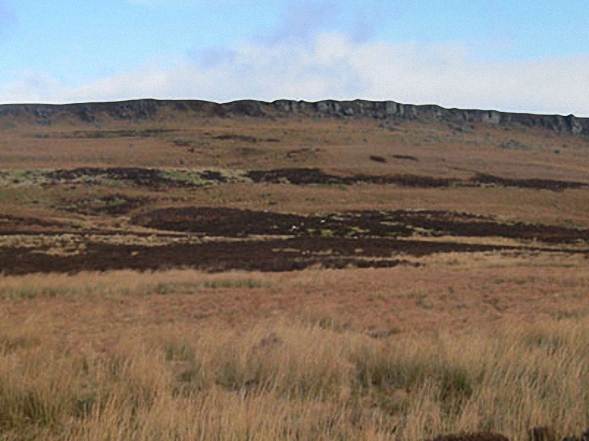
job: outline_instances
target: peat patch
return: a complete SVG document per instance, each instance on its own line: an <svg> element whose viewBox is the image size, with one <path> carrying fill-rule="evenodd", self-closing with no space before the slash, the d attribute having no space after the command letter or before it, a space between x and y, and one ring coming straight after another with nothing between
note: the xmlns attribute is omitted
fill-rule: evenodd
<svg viewBox="0 0 589 441"><path fill-rule="evenodd" d="M440 178L407 174L403 175L368 175L358 174L351 176L340 176L327 173L317 168L284 168L268 170L253 170L246 173L246 177L257 183L288 183L296 185L352 185L362 183L366 184L395 185L403 187L424 188L469 187L491 185L509 187L556 191L568 189L589 188L589 184L581 182L540 179L517 179L503 178L485 174L478 174L469 179L449 178ZM394 158L414 161L418 158L394 154ZM381 162L375 158L371 156L371 160Z"/></svg>
<svg viewBox="0 0 589 441"><path fill-rule="evenodd" d="M479 184L494 184L499 186L548 190L557 191L562 191L566 189L571 189L588 188L589 184L580 182L542 179L517 179L503 178L485 174L478 174L471 180Z"/></svg>
<svg viewBox="0 0 589 441"><path fill-rule="evenodd" d="M276 138L262 138L254 137L246 135L232 134L223 134L221 135L213 136L212 139L221 140L227 140L245 142L249 143L268 142L272 142L277 143L281 141Z"/></svg>
<svg viewBox="0 0 589 441"><path fill-rule="evenodd" d="M390 156L394 159L411 161L415 162L419 162L418 158L415 157L410 155L409 155L394 154Z"/></svg>
<svg viewBox="0 0 589 441"><path fill-rule="evenodd" d="M113 195L98 196L81 199L66 199L61 201L60 209L71 212L86 215L99 215L116 216L125 214L148 203L149 199L145 198L135 198L122 194L111 194Z"/></svg>
<svg viewBox="0 0 589 441"><path fill-rule="evenodd" d="M161 175L160 170L143 168L77 168L75 169L64 169L52 171L47 173L47 177L52 180L52 184L63 183L84 183L88 185L95 185L105 180L118 181L126 181L134 185L152 188L175 185L176 182Z"/></svg>
<svg viewBox="0 0 589 441"><path fill-rule="evenodd" d="M439 178L411 175L403 175L387 176L369 175L339 176L326 173L319 169L315 168L282 168L284 169L262 170L253 170L246 173L246 177L257 183L288 183L296 185L351 185L360 183L373 184L393 184L401 186L421 188L442 188L454 185L460 181L453 179Z"/></svg>
<svg viewBox="0 0 589 441"><path fill-rule="evenodd" d="M63 132L55 135L47 134L37 134L36 136L40 138L47 138L54 137L68 139L92 139L115 138L146 138L159 136L179 132L175 129L144 129L142 130L110 130L88 131L83 131Z"/></svg>
<svg viewBox="0 0 589 441"><path fill-rule="evenodd" d="M0 235L32 234L50 232L58 232L64 230L71 230L73 226L60 222L28 217L23 217L11 215L0 215Z"/></svg>
<svg viewBox="0 0 589 441"><path fill-rule="evenodd" d="M473 187L492 185L496 186L558 191L569 189L589 188L589 183L540 179L517 179L503 178L481 173L468 179L431 177L407 174L399 175L371 175L359 174L348 176L329 174L318 168L283 168L267 170L252 170L244 172L242 176L257 184L328 185L344 186L359 184L393 185L402 187L421 188ZM220 172L208 170L203 171L179 169L165 170L138 167L104 168L83 167L85 168L65 169L43 172L43 177L50 181L43 185L56 185L64 183L79 183L87 185L93 185L106 181L123 181L130 184L156 190L168 188L197 188L205 184L224 184L230 180ZM256 155L259 151L244 147L240 149Z"/></svg>
<svg viewBox="0 0 589 441"><path fill-rule="evenodd" d="M50 179L50 183L45 185L71 184L76 183L88 185L98 185L105 182L112 181L123 181L132 185L148 188L154 190L160 190L168 188L197 188L202 186L204 182L209 182L226 183L227 179L220 172L214 171L195 171L188 174L179 172L175 174L164 170L145 168L133 168L85 168L63 169L46 172L46 178Z"/></svg>
<svg viewBox="0 0 589 441"><path fill-rule="evenodd" d="M253 235L272 235L302 237L377 237L381 238L396 237L407 237L417 233L422 236L493 237L501 237L526 241L535 240L550 243L570 244L575 243L589 243L589 230L547 225L541 225L521 223L501 223L490 217L480 216L471 214L442 211L356 211L307 216L264 211L257 211L223 208L182 207L159 209L132 217L132 223L146 227L168 231L189 232L209 236L232 237L245 237Z"/></svg>
<svg viewBox="0 0 589 441"><path fill-rule="evenodd" d="M524 245L472 244L446 240L424 240L423 236L498 236L539 240L556 243L589 242L589 233L585 230L577 230L558 227L521 224L510 225L497 223L491 218L464 213L429 211L412 212L404 211L371 211L309 216L220 208L201 208L188 207L156 210L133 218L137 224L175 231L186 231L201 235L218 236L219 240L194 243L169 241L161 245L143 245L119 244L96 242L79 231L73 248L67 244L51 249L47 246L29 247L0 247L0 271L9 274L23 274L35 272L60 272L101 271L121 269L152 270L187 267L211 272L233 270L260 271L294 271L314 266L326 268L367 267L389 267L408 263L403 256L420 257L436 253L459 253L505 251L519 253L540 252L587 253L586 249L549 248L531 247ZM26 224L28 220L8 218L8 226L20 222ZM407 238L413 234L422 235L420 240ZM41 228L31 220L32 228ZM240 237L244 240L222 240Z"/></svg>
<svg viewBox="0 0 589 441"><path fill-rule="evenodd" d="M458 213L443 211L404 211L400 210L389 212L388 216L396 222L418 229L424 234L434 236L487 237L501 237L526 241L533 240L550 243L561 243L566 244L582 242L586 244L589 243L589 230L547 225L531 224L519 222L515 223L503 223L496 221L492 218L464 213Z"/></svg>
<svg viewBox="0 0 589 441"><path fill-rule="evenodd" d="M314 148L305 147L301 148L288 151L285 155L286 159L297 160L305 160L318 157L318 153L322 151L320 148Z"/></svg>
<svg viewBox="0 0 589 441"><path fill-rule="evenodd" d="M0 248L0 272L9 275L56 272L71 273L82 271L102 271L122 269L153 270L184 267L213 272L233 270L260 271L268 272L301 270L313 266L328 268L363 267L391 267L401 264L416 265L399 258L403 255L422 256L434 253L449 252L473 252L518 249L513 247L399 240L368 238L305 238L278 239L265 241L209 242L197 244L172 244L164 246L132 246L89 243L78 255L57 255L44 253L26 248Z"/></svg>
<svg viewBox="0 0 589 441"><path fill-rule="evenodd" d="M227 183L228 181L229 180L218 171L214 171L206 170L199 173L200 178L207 181L211 181L219 183Z"/></svg>
<svg viewBox="0 0 589 441"><path fill-rule="evenodd" d="M307 216L274 212L245 210L225 208L214 208L185 207L160 209L133 217L131 222L141 226L170 231L191 232L209 236L232 237L246 237L252 235L347 237L387 237L410 236L414 231L409 227L396 223L384 213L371 211Z"/></svg>

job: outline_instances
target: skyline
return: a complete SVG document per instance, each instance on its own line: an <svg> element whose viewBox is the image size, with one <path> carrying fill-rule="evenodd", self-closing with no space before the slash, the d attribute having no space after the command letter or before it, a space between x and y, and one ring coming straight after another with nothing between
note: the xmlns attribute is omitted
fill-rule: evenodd
<svg viewBox="0 0 589 441"><path fill-rule="evenodd" d="M168 99L198 99L221 102L249 99L272 101L279 99L314 101L323 99L393 101L411 104L433 104L453 108L476 108L521 112L589 116L589 10L578 0L564 3L521 1L515 5L505 0L462 0L401 2L377 0L363 2L324 0L283 1L255 0L240 2L233 0L107 0L81 4L71 0L36 4L31 0L0 0L0 103L63 103L123 100L145 98Z"/></svg>

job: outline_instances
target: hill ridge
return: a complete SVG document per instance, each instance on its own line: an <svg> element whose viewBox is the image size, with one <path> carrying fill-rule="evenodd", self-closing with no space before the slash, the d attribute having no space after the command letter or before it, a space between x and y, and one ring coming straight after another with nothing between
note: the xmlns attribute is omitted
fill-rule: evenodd
<svg viewBox="0 0 589 441"><path fill-rule="evenodd" d="M263 117L284 117L294 115L325 118L368 118L397 121L402 120L434 120L454 124L459 128L464 125L479 122L491 125L519 124L530 127L539 127L559 132L570 133L576 135L589 134L589 119L572 116L508 112L492 110L445 108L434 104L419 105L398 103L394 101L373 101L357 99L352 101L324 100L312 102L282 99L271 102L255 100L243 100L221 103L199 100L163 100L148 98L123 101L75 103L69 104L8 104L0 105L0 118L10 117L30 121L43 125L49 125L62 118L75 118L84 123L93 123L109 118L117 120L162 120L170 117L170 112L190 113L198 117L229 117L234 116Z"/></svg>

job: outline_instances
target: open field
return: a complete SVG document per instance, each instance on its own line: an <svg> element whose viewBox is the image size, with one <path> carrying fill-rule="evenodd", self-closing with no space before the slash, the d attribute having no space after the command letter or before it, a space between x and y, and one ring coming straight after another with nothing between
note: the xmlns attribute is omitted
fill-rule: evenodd
<svg viewBox="0 0 589 441"><path fill-rule="evenodd" d="M400 119L189 113L162 109L155 117L115 118L106 113L84 119L66 112L31 117L0 113L0 440L107 440L111 439L296 440L424 440L448 433L491 432L526 441L530 428L549 427L550 436L530 441L559 441L563 436L580 435L589 427L589 292L589 139L586 135L520 124L455 123L427 117Z"/></svg>
<svg viewBox="0 0 589 441"><path fill-rule="evenodd" d="M559 263L533 259L525 263L493 256L470 258L428 259L429 268L318 270L274 274L245 272L211 275L188 270L143 274L128 272L6 277L2 288L3 308L0 330L1 422L6 439L122 439L145 440L172 439L409 439L426 439L442 433L490 431L502 433L512 439L526 439L529 428L551 426L556 438L582 433L589 420L588 404L589 308L585 297L589 268L586 262L568 259Z"/></svg>

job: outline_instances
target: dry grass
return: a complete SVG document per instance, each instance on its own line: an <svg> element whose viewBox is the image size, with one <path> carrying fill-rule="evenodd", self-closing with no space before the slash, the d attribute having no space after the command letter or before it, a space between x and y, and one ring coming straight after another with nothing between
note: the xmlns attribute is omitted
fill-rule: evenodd
<svg viewBox="0 0 589 441"><path fill-rule="evenodd" d="M232 272L220 274L207 274L193 270L178 270L138 273L130 270L103 273L57 274L33 274L25 276L0 276L0 310L17 323L37 314L51 313L50 322L63 322L64 335L92 334L102 326L119 333L126 325L157 326L165 322L199 327L203 323L248 324L271 317L295 317L311 313L333 317L355 329L363 329L376 332L398 329L405 331L425 332L490 327L509 320L540 320L574 315L578 317L589 315L586 287L589 283L589 261L580 255L546 254L513 255L498 252L471 254L452 253L420 258L421 267L400 267L385 269L308 270L289 273Z"/></svg>
<svg viewBox="0 0 589 441"><path fill-rule="evenodd" d="M527 255L502 253L432 255L418 259L425 267L330 271L307 270L296 273L270 274L236 272L214 275L187 270L146 273L127 272L0 276L0 441L23 440L419 440L450 432L490 430L524 441L529 427L552 426L559 436L578 434L589 426L589 307L587 301L589 261L581 255L531 252ZM104 138L71 138L73 132L100 128L61 121L50 127L19 123L0 131L0 162L7 173L0 189L0 213L56 221L91 232L112 230L122 234L94 239L127 242L136 231L126 216L90 216L66 210L72 203L118 192L146 200L143 209L172 206L217 206L302 213L371 209L436 209L494 215L502 220L589 227L588 189L552 191L496 187L425 189L375 185L332 186L254 185L242 182L169 192L134 186L43 185L35 169L89 166L179 168L220 170L229 174L256 168L321 167L331 173L398 174L467 178L478 172L508 177L588 181L587 139L521 127L499 128L480 126L461 133L437 123L405 122L391 128L378 121L230 118L187 120L179 119L142 124L106 121ZM8 236L1 243L28 247L50 239L61 243L70 236L31 229L27 234ZM112 130L177 129L150 137L112 137ZM274 138L279 142L246 142L243 137ZM511 244L505 239L485 238L480 240ZM227 134L243 136L235 140L218 139ZM139 236L133 240L152 241L165 239ZM371 154L386 158L385 163L370 160ZM399 160L404 154L417 160Z"/></svg>
<svg viewBox="0 0 589 441"><path fill-rule="evenodd" d="M531 427L551 425L559 436L581 433L589 424L589 317L586 303L587 261L569 256L525 258L490 255L465 256L458 254L428 258L428 268L397 268L378 270L308 271L281 274L233 273L213 275L185 270L139 274L130 271L0 278L0 333L0 440L170 440L294 440L299 439L348 440L419 440L450 432L488 430L502 433L515 440L523 440Z"/></svg>
<svg viewBox="0 0 589 441"><path fill-rule="evenodd" d="M32 213L43 218L60 217L77 220L80 216L63 209L74 202L116 192L147 199L147 207L179 205L220 206L302 213L368 209L423 209L448 210L497 215L501 220L589 226L588 189L568 190L561 193L529 189L484 187L480 188L416 189L383 185L357 185L341 188L282 185L253 185L244 182L212 186L205 191L176 189L172 198L168 194L130 185L102 186L69 185L44 187L38 175L40 169L83 167L140 167L195 170L216 169L228 174L249 169L295 167L320 167L331 173L378 175L408 174L468 179L478 172L507 177L586 181L589 171L586 139L540 129L534 130L516 126L507 131L502 127L479 126L462 133L435 122L402 122L392 130L380 121L298 118L221 118L201 119L197 125L191 118L177 117L167 120L137 123L106 120L101 127L61 120L50 127L20 123L0 132L0 162L2 170L29 177L16 184L0 185L0 212L21 215ZM108 136L115 130L138 131L152 129L173 130L145 138ZM217 139L226 134L279 141L273 142ZM70 138L78 131L104 133L104 138ZM383 157L388 162L380 163L370 160L371 154ZM414 157L416 161L398 160L398 155ZM504 148L511 143L524 148ZM300 151L312 153L298 155Z"/></svg>
<svg viewBox="0 0 589 441"><path fill-rule="evenodd" d="M530 426L552 425L559 435L578 433L589 424L589 377L589 321L585 318L509 326L495 333L475 332L461 336L441 333L437 336L403 334L377 340L360 333L302 319L290 321L263 321L245 332L213 327L186 333L170 327L151 330L127 329L109 349L98 351L90 345L71 347L47 337L44 324L29 321L13 327L0 326L0 424L4 439L93 440L123 439L127 440L200 439L205 440L386 439L417 440L448 432L487 430L501 432L514 439L523 439Z"/></svg>
<svg viewBox="0 0 589 441"><path fill-rule="evenodd" d="M0 286L0 299L30 299L40 297L63 297L136 296L156 294L162 295L171 294L193 294L208 290L227 288L242 289L270 288L270 282L264 279L259 275L249 275L245 273L230 273L219 276L205 274L195 271L171 270L171 271L140 274L133 271L123 271L104 273L85 273L77 275L57 274L34 274L23 277L3 277Z"/></svg>
<svg viewBox="0 0 589 441"><path fill-rule="evenodd" d="M193 119L177 115L169 120L138 123L107 120L99 127L62 121L48 127L21 123L0 132L0 162L5 169L34 169L42 167L111 166L176 167L180 164L189 168L210 167L237 169L295 166L315 166L376 174L399 173L468 177L475 171L514 177L540 177L548 179L586 180L588 168L586 153L587 141L581 137L556 133L546 130L513 126L508 132L504 128L481 125L466 132L458 132L440 123L406 121L396 125L393 131L380 121L300 118L296 117L269 119L235 117L200 119L196 125ZM150 137L112 137L108 133L116 130L135 131L152 129L175 130ZM223 140L215 137L229 134L262 139L270 138L278 141L249 143L241 140ZM105 138L70 137L78 131L104 131ZM416 156L419 162L393 160L389 157L396 154ZM290 152L310 147L314 154L303 155L285 156ZM371 154L390 158L386 164L375 163L369 159ZM526 147L522 149L504 148L509 142Z"/></svg>

